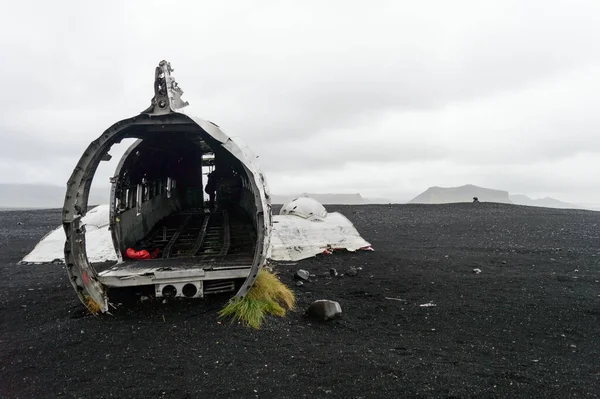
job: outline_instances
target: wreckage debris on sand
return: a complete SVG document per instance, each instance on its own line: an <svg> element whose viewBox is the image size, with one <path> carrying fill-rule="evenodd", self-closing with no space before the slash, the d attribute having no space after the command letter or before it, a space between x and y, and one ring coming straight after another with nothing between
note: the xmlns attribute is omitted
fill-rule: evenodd
<svg viewBox="0 0 600 399"><path fill-rule="evenodd" d="M339 249L354 251L362 249L371 249L371 244L362 238L350 220L340 213L336 212L330 213L318 202L310 198L299 198L282 208L279 215L274 215L271 242L268 258L274 261L296 261L308 258L323 253L330 253L334 250ZM86 229L86 245L88 260L93 263L116 261L117 259L108 225L109 211L108 205L99 205L87 213L82 219ZM62 227L58 227L43 238L28 255L22 259L21 264L33 264L56 263L64 258L64 250L65 234Z"/></svg>

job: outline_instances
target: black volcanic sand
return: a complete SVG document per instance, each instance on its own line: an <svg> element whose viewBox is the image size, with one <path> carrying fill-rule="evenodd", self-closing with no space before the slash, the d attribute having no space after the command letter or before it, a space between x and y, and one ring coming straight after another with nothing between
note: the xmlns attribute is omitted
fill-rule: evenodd
<svg viewBox="0 0 600 399"><path fill-rule="evenodd" d="M60 224L60 211L0 212L0 274L4 286L0 293L0 397L106 397L247 398L329 397L352 398L450 397L595 397L600 395L600 212L546 209L482 203L443 205L328 206L329 210L343 212L373 246L376 252L342 253L318 257L292 265L279 265L282 280L296 291L299 309L284 319L269 319L260 332L217 320L216 314L227 298L122 307L114 315L86 316L69 283L63 266L19 266L15 265L46 232ZM302 319L302 313L314 299L339 300L344 312L343 319L320 324ZM318 275L300 288L294 285L293 272L300 267ZM342 273L352 266L362 268L356 276L322 277L332 266Z"/></svg>

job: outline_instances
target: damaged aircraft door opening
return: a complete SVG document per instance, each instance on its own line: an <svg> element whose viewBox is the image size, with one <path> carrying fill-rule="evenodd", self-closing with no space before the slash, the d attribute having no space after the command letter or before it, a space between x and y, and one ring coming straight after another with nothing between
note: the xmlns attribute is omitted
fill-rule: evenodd
<svg viewBox="0 0 600 399"><path fill-rule="evenodd" d="M152 287L156 296L199 298L207 294L233 291L238 287L237 296L243 297L252 285L259 269L265 262L271 234L271 212L265 179L249 149L226 136L218 126L210 122L185 115L175 111L186 105L181 100L181 91L170 74L173 69L163 60L155 70L155 94L150 107L139 115L116 123L90 144L81 157L68 182L62 217L66 238L64 252L69 278L82 303L93 313L108 312L110 290L131 287ZM97 168L112 146L126 138L138 138L123 155L111 180L109 227L118 262L101 271L88 261L85 242L85 227L80 221L87 211L90 187ZM219 176L215 208L208 207L204 200L203 168L214 163ZM154 259L131 259L129 251L147 250Z"/></svg>

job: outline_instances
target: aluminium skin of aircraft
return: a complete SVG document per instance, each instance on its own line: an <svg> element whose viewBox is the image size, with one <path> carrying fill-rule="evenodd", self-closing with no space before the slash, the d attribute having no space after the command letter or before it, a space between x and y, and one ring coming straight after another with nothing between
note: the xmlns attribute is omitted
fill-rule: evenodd
<svg viewBox="0 0 600 399"><path fill-rule="evenodd" d="M268 189L265 178L249 148L231 139L214 123L177 112L188 104L180 99L183 93L171 75L172 69L168 62L162 60L155 69L154 96L149 107L138 115L119 121L106 130L85 149L68 182L62 214L62 223L65 233L64 258L71 283L82 303L93 313L108 312L108 299L111 289L150 288L156 297L202 297L207 294L237 290L236 296L243 297L252 285L260 267L265 264L272 226ZM84 218L87 212L90 187L99 162L110 159L108 152L112 145L126 138L138 139L124 154L112 179L109 212L109 229L118 259L115 265L105 270L98 270L98 265L89 261L86 250ZM207 209L203 194L203 167L214 161L235 180L230 191L230 201L220 200L217 209ZM156 259L148 260L132 259L123 255L136 248L152 250Z"/></svg>

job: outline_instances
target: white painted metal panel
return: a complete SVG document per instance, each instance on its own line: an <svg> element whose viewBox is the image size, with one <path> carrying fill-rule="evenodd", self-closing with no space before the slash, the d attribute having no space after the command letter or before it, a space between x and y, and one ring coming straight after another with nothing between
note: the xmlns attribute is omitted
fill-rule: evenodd
<svg viewBox="0 0 600 399"><path fill-rule="evenodd" d="M370 247L370 243L362 238L352 223L340 213L328 213L326 217L320 220L311 220L292 215L275 215L269 258L278 261L295 261L308 258L321 253L329 249L343 249L354 251L364 248Z"/></svg>
<svg viewBox="0 0 600 399"><path fill-rule="evenodd" d="M272 233L266 235L271 237L270 243L266 247L266 257L278 261L294 261L311 257L322 252L328 248L341 248L353 251L370 246L370 243L364 240L351 222L340 213L327 213L326 217L315 220L307 219L294 215L277 215L273 217ZM108 227L109 210L107 205L101 205L88 213L83 219L87 227L86 242L88 259L92 262L116 261L117 259ZM63 248L65 240L65 234L62 227L58 227L39 242L30 254L24 257L22 262L33 263L49 263L57 259L64 260Z"/></svg>

